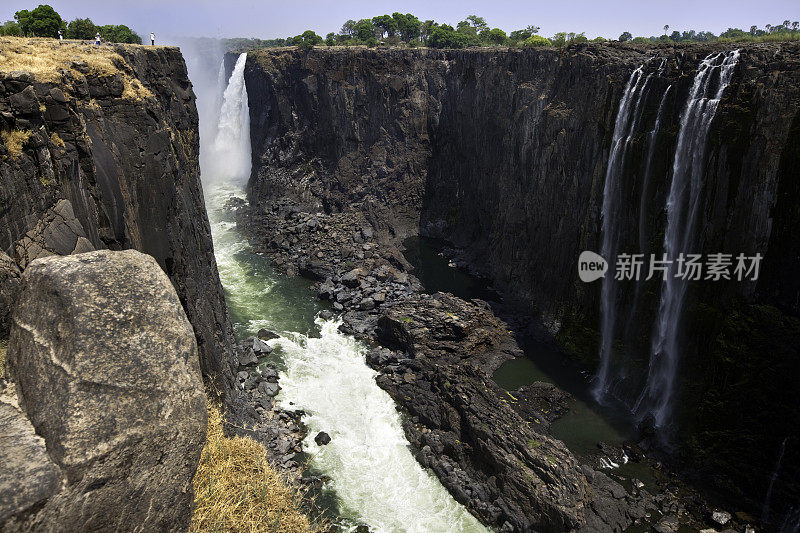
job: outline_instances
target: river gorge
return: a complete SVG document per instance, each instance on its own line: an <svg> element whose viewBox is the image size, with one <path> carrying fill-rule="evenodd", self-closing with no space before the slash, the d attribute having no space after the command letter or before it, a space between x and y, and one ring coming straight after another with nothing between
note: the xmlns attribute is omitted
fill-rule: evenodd
<svg viewBox="0 0 800 533"><path fill-rule="evenodd" d="M484 532L800 532L800 280L800 211L800 46L797 42L583 43L557 48L294 47L228 49L215 39L185 39L179 47L3 42L4 50L41 45L65 61L57 72L0 72L0 339L0 416L8 430L0 456L9 466L0 478L0 530L186 530L195 507L192 481L215 408L221 409L220 434L256 442L283 483L306 497L303 511L332 531ZM106 510L124 501L120 517Z"/></svg>
<svg viewBox="0 0 800 533"><path fill-rule="evenodd" d="M451 263L488 280L499 292L492 309L513 327L513 336L535 365L538 352L573 361L569 381L591 419L610 419L618 431L599 431L595 441L623 449L623 443L637 443L680 477L717 498L749 501L750 514L769 512L765 499L783 441L796 439L796 414L784 402L757 395L763 387L796 395L796 313L786 291L795 286L780 273L788 257L773 247L793 246L794 238L775 236L790 215L787 179L797 134L797 118L788 102L796 101L796 48L756 46L735 49L694 47L642 51L631 48L589 47L563 54L538 52L356 50L252 52L244 64L244 79L248 94L252 169L246 192L251 206L283 203L281 216L321 214L335 219L359 210L342 231L375 233L375 253L403 271L414 272L402 252L406 238L420 234L441 239ZM596 250L609 260L621 253L760 253L765 257L760 282L704 282L616 281L611 275L590 286L572 276L582 249ZM362 241L324 244L250 212L251 242L283 272L334 285L364 257L329 249ZM382 336L382 322L347 315L382 315L362 303L371 288L354 298L318 291L345 312L345 330L394 349ZM784 513L791 513L798 470L781 460ZM628 461L628 451L595 459L595 467ZM729 348L746 355L748 371L729 359ZM538 379L560 383L552 372L529 372ZM769 357L752 339L770 337ZM591 456L592 436L577 454ZM414 414L413 403L394 397L403 408ZM229 74L238 56L225 57ZM653 475L639 469L637 480Z"/></svg>

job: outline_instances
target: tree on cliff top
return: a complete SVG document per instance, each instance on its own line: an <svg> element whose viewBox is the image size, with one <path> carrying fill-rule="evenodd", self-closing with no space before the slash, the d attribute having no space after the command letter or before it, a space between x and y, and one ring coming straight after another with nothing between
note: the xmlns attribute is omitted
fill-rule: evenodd
<svg viewBox="0 0 800 533"><path fill-rule="evenodd" d="M299 48L307 51L311 49L315 46L324 42L323 38L318 35L312 30L307 30L302 34L291 38L287 40L287 44L298 46Z"/></svg>
<svg viewBox="0 0 800 533"><path fill-rule="evenodd" d="M7 36L22 36L22 31L21 27L18 22L13 21L7 21L0 26L0 35Z"/></svg>
<svg viewBox="0 0 800 533"><path fill-rule="evenodd" d="M88 18L76 18L67 25L66 37L70 39L89 40L93 39L98 30L97 26Z"/></svg>
<svg viewBox="0 0 800 533"><path fill-rule="evenodd" d="M110 42L134 44L141 44L142 42L141 37L125 25L105 25L99 27L98 30L104 39Z"/></svg>
<svg viewBox="0 0 800 533"><path fill-rule="evenodd" d="M19 24L24 35L42 37L57 37L59 29L65 28L64 22L59 14L50 5L40 5L32 10L22 10L15 13L14 18Z"/></svg>

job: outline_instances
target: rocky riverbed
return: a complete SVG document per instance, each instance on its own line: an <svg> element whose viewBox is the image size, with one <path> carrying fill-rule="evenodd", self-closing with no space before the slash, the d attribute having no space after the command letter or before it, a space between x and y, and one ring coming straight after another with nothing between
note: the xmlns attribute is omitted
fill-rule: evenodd
<svg viewBox="0 0 800 533"><path fill-rule="evenodd" d="M229 205L256 252L268 255L276 267L289 276L301 275L316 281L312 287L320 299L329 301L333 311L323 311L323 318L341 316L341 330L369 344L367 363L380 372L376 383L393 397L404 413L404 430L421 464L432 470L455 498L488 525L506 531L613 531L635 526L673 532L681 524L699 528L713 526L713 506L703 501L698 494L665 473L657 494L647 490L643 484L603 469L602 457L613 462L648 461L637 447L600 446L596 455L578 458L549 434L549 424L567 411L569 395L551 384L538 382L507 393L493 382L490 375L504 362L523 355L507 322L497 317L489 304L480 300L466 301L446 293L426 294L403 256L400 243L387 232L376 230L359 210L324 213L287 196L270 203L267 207L252 207L242 200ZM301 422L304 413L276 408L273 398L278 386L274 370L268 367L259 375L241 371L238 376L242 394L250 397L258 420L254 431L273 453L272 463L283 469L298 472L298 458L306 434ZM240 362L254 362L253 353L262 344L250 338L239 347ZM726 521L743 532L747 516Z"/></svg>

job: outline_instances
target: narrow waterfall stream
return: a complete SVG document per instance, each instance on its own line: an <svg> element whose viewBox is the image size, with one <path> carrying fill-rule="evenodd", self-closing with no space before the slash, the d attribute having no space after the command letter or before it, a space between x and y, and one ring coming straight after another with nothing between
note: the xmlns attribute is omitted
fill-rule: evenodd
<svg viewBox="0 0 800 533"><path fill-rule="evenodd" d="M618 250L621 229L621 225L618 221L620 217L622 190L622 180L625 167L627 150L638 121L641 100L650 77L644 78L644 64L631 74L623 93L616 119L604 186L602 210L602 244L601 255L608 261L613 262ZM600 363L593 391L595 399L603 401L610 385L610 376L613 359L613 348L616 320L617 294L615 277L613 271L603 277L601 292L601 328Z"/></svg>
<svg viewBox="0 0 800 533"><path fill-rule="evenodd" d="M324 490L331 494L339 513L346 519L343 526L353 529L360 523L366 523L372 531L448 532L477 532L486 530L466 509L454 500L434 475L421 467L414 458L402 429L401 418L391 397L375 383L375 372L365 364L365 346L338 331L338 321L314 319L322 305L313 298L305 280L288 278L274 271L267 258L250 252L244 237L240 235L226 206L232 198L244 199L244 188L250 172L250 153L247 99L244 77L245 53L238 59L224 94L216 137L200 144L212 154L203 170L205 193L219 271L237 336L253 335L261 326L274 331L281 337L270 342L275 348L282 390L277 399L279 404L307 412L304 420L310 430L304 445L312 471L328 477ZM332 436L327 446L316 446L313 438L320 430Z"/></svg>

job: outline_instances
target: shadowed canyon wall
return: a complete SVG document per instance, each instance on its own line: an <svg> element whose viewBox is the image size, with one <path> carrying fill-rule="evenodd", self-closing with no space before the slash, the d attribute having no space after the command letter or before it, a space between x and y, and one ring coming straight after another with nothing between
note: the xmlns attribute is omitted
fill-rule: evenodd
<svg viewBox="0 0 800 533"><path fill-rule="evenodd" d="M604 188L615 122L624 90L635 68L643 68L638 108L618 177L621 194L617 214L619 252L662 254L667 216L666 208L682 115L700 62L709 55L731 51L732 44L644 48L621 45L586 45L560 50L381 50L353 49L252 51L245 72L250 105L253 170L249 188L251 202L260 203L288 193L314 207L336 212L345 206L362 208L374 226L399 239L417 233L442 237L463 248L472 265L541 320L542 330L594 372L600 340L600 282L585 284L577 279L577 260L581 250L601 250ZM681 319L682 338L669 443L673 453L685 456L719 490L749 499L752 511L762 506L783 440L790 438L775 491L777 508L797 498L800 457L797 405L800 285L794 273L800 265L797 219L800 128L800 46L793 44L744 44L712 121L700 162L702 182L697 192L698 214L691 241L694 253L760 254L764 257L758 282L697 282L691 285ZM611 394L633 409L647 378L653 328L659 304L661 280L619 283L614 308Z"/></svg>
<svg viewBox="0 0 800 533"><path fill-rule="evenodd" d="M111 49L75 51L76 59L59 71L57 81L41 81L24 72L7 72L0 77L0 127L6 139L21 139L16 148L13 142L0 143L0 246L23 267L32 260L43 255L61 255L105 248L115 250L133 248L153 256L172 281L196 334L202 371L223 393L231 383L232 331L217 270L199 175L198 120L194 96L181 53L177 48L118 46ZM112 54L113 71L94 69L92 54Z"/></svg>

